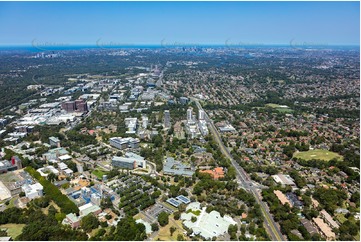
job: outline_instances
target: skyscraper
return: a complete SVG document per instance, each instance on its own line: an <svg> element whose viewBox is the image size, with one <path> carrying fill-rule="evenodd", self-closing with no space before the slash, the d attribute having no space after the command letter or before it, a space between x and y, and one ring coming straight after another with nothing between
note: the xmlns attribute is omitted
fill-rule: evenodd
<svg viewBox="0 0 361 242"><path fill-rule="evenodd" d="M187 121L188 123L193 121L192 114L193 109L192 108L188 108L187 111Z"/></svg>
<svg viewBox="0 0 361 242"><path fill-rule="evenodd" d="M165 110L164 113L164 127L166 128L170 128L170 114L169 110Z"/></svg>
<svg viewBox="0 0 361 242"><path fill-rule="evenodd" d="M204 110L199 110L199 120L205 120L205 114Z"/></svg>

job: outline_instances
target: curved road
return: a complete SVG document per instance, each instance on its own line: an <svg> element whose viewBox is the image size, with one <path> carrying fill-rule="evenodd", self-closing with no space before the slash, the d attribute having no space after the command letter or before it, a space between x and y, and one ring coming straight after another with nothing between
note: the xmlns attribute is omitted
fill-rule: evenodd
<svg viewBox="0 0 361 242"><path fill-rule="evenodd" d="M265 218L265 227L271 237L273 241L281 241L285 240L277 225L274 221L272 216L269 212L268 208L264 202L262 202L259 194L256 187L248 175L244 170L233 158L229 151L223 143L218 131L215 127L212 120L209 118L207 113L203 109L198 100L194 98L191 98L196 104L199 109L204 111L206 120L208 123L211 131L216 140L220 147L223 154L231 161L232 165L236 168L237 174L237 178L243 188L247 190L253 194L255 198L257 203L260 204L261 209L263 214Z"/></svg>

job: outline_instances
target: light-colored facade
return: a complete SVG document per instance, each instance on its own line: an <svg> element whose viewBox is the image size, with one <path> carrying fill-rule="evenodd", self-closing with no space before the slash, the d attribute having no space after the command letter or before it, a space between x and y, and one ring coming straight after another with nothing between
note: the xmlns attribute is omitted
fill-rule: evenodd
<svg viewBox="0 0 361 242"><path fill-rule="evenodd" d="M25 196L31 200L36 198L44 196L43 195L43 187L40 183L36 183L31 185L27 184L23 185L22 187L22 191L25 192Z"/></svg>

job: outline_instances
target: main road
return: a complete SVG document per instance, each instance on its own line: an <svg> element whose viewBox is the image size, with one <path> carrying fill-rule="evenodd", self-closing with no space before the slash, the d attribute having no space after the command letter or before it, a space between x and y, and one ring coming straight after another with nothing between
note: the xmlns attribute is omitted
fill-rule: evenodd
<svg viewBox="0 0 361 242"><path fill-rule="evenodd" d="M209 126L211 132L219 146L223 154L230 160L232 164L235 168L237 173L238 184L242 187L247 190L253 194L257 202L260 206L263 214L265 218L265 227L271 237L273 241L281 241L285 240L277 225L274 221L270 213L266 204L261 201L260 195L257 190L257 185L250 179L248 175L240 165L235 161L227 148L224 144L222 140L218 131L214 125L213 121L209 118L207 113L203 109L198 100L194 98L191 98L196 104L199 110L203 110L205 114L205 118Z"/></svg>

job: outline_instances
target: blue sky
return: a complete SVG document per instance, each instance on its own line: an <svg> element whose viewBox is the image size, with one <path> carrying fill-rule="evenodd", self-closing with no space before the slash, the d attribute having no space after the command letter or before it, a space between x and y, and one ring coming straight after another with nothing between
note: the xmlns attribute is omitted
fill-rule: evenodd
<svg viewBox="0 0 361 242"><path fill-rule="evenodd" d="M307 43L317 45L359 45L360 39L360 21L359 2L0 2L0 45L30 45L34 41L40 45L75 45L79 44L100 45L105 45L180 44L226 44L272 44Z"/></svg>

